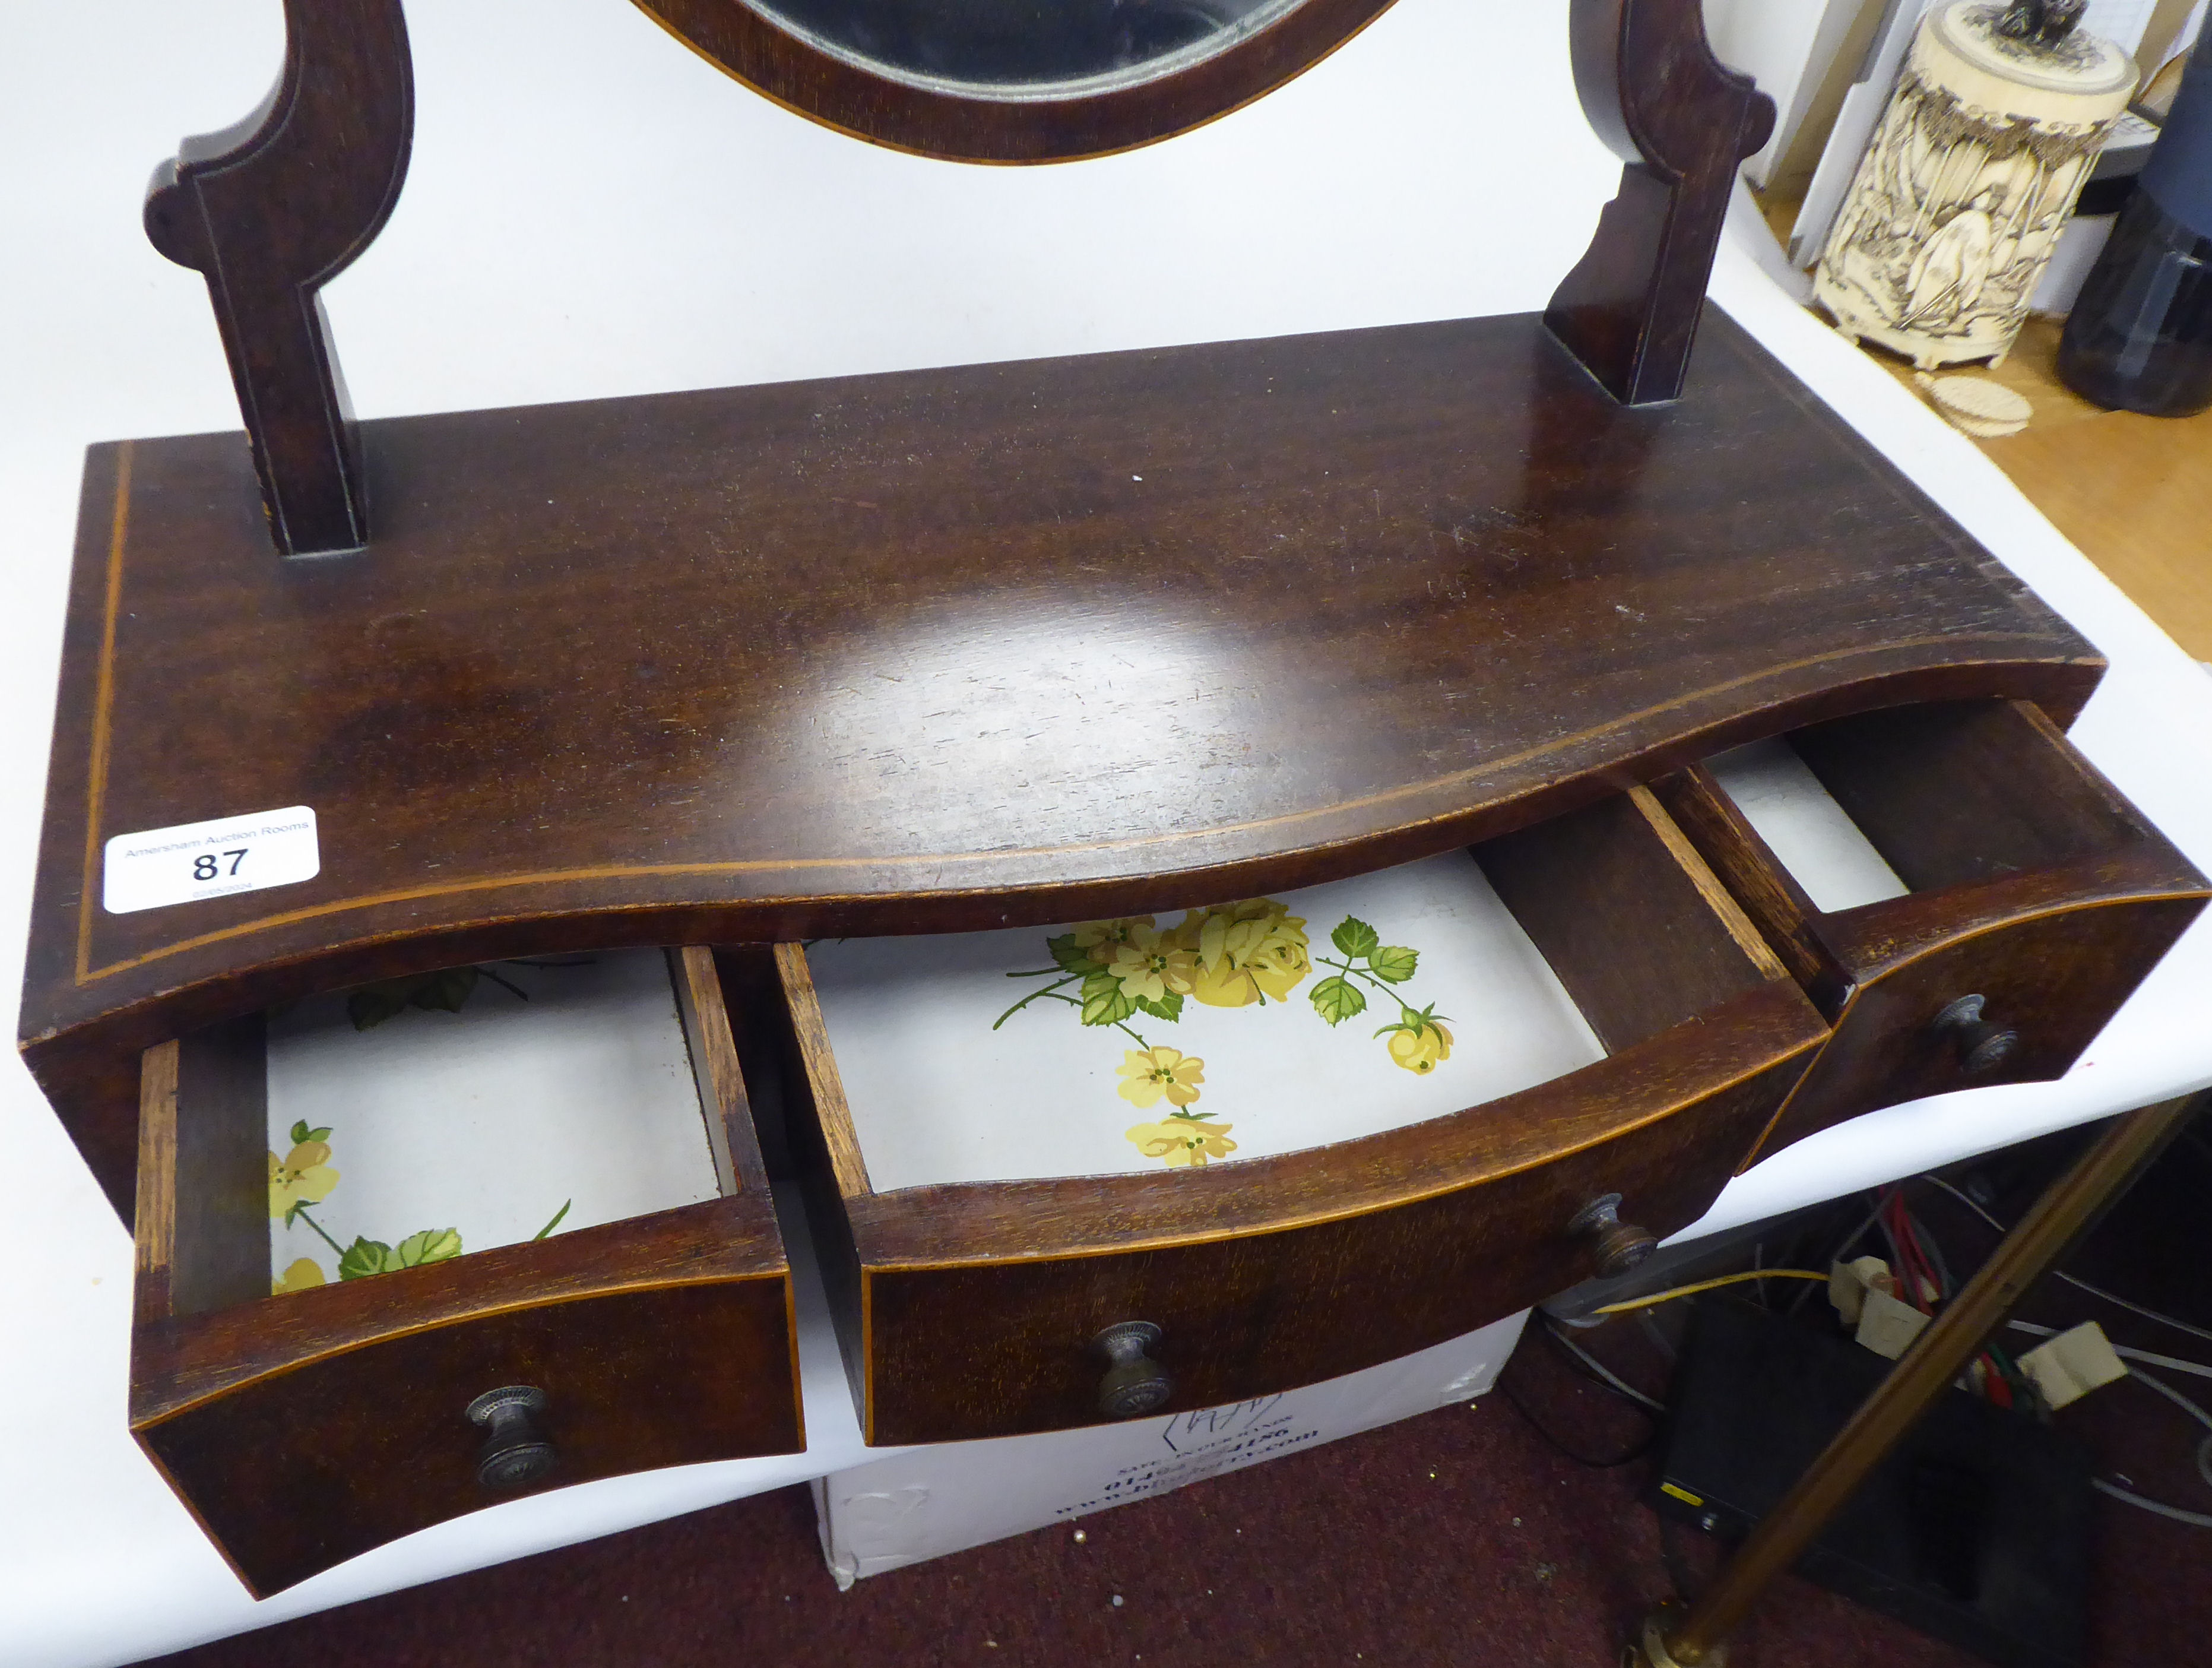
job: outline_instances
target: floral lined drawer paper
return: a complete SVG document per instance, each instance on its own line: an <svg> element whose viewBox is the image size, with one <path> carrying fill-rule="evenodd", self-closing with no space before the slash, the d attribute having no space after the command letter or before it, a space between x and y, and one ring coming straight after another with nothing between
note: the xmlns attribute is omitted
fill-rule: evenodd
<svg viewBox="0 0 2212 1668"><path fill-rule="evenodd" d="M269 1156L273 1288L278 1293L365 1276L713 1198L720 1190L665 956L651 949L465 969L308 999L270 1018Z"/></svg>
<svg viewBox="0 0 2212 1668"><path fill-rule="evenodd" d="M1344 882L1190 911L981 934L815 942L807 957L874 1189L1191 1167L1284 1153L1379 1132L1467 1108L1579 1068L1605 1052L1541 956L1467 854L1455 853Z"/></svg>

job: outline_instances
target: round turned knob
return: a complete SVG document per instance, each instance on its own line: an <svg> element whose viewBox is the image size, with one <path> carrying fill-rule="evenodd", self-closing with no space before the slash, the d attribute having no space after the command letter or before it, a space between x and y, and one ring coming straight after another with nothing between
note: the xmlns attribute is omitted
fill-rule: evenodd
<svg viewBox="0 0 2212 1668"><path fill-rule="evenodd" d="M1622 1221L1618 1214L1622 1196L1610 1192L1590 1201L1578 1211L1567 1226L1570 1233L1589 1239L1599 1277L1612 1278L1629 1272L1649 1257L1658 1243L1656 1237L1640 1227Z"/></svg>
<svg viewBox="0 0 2212 1668"><path fill-rule="evenodd" d="M512 1489L535 1482L550 1472L558 1460L556 1448L538 1427L535 1416L544 1411L547 1399L541 1390L530 1386L508 1386L489 1391L472 1400L465 1412L469 1420L489 1433L477 1463L478 1483L489 1489Z"/></svg>
<svg viewBox="0 0 2212 1668"><path fill-rule="evenodd" d="M1944 1007L1930 1027L1939 1035L1949 1034L1957 1048L1962 1070L1968 1074L1980 1074L1995 1069L2009 1061L2019 1049L2021 1039L2017 1031L1996 1025L1984 1018L1985 996L1977 994L1960 997Z"/></svg>
<svg viewBox="0 0 2212 1668"><path fill-rule="evenodd" d="M1091 1340L1091 1349L1108 1361L1109 1366L1100 1382L1097 1403L1100 1412L1111 1418L1127 1418L1150 1412L1165 1402L1172 1391L1172 1380L1164 1368L1145 1352L1162 1341L1162 1329L1150 1322L1133 1321L1110 1325Z"/></svg>

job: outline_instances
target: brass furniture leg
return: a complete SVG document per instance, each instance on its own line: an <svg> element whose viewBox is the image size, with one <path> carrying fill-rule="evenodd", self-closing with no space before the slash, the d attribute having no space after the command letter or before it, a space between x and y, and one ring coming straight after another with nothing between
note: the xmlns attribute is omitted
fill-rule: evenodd
<svg viewBox="0 0 2212 1668"><path fill-rule="evenodd" d="M2159 1150L2188 1112L2193 1095L2124 1114L2044 1196L1944 1310L1936 1318L1777 1507L1762 1519L1713 1582L1688 1607L1671 1603L1648 1617L1623 1655L1624 1668L1717 1668L1725 1661L1725 1637L1744 1619L1773 1578L1788 1568L1940 1392L1954 1379L2031 1284L2043 1275L2100 1211Z"/></svg>

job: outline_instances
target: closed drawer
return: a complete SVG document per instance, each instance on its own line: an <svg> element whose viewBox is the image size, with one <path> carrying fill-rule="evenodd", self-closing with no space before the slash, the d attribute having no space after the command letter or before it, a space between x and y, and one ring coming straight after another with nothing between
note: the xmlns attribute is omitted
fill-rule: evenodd
<svg viewBox="0 0 2212 1668"><path fill-rule="evenodd" d="M338 997L196 1033L149 1050L143 1065L131 1406L133 1432L250 1588L264 1595L412 1531L527 1491L644 1469L802 1449L788 1271L711 953L692 947L499 968L355 995L358 1036ZM478 987L460 1013L442 1012L474 978Z"/></svg>
<svg viewBox="0 0 2212 1668"><path fill-rule="evenodd" d="M2024 702L1930 703L1813 726L1765 749L1694 767L1656 784L1659 795L1834 1026L1834 1037L1778 1115L1754 1159L1867 1110L1976 1085L2051 1079L2063 1074L2205 904L2206 880L2087 763L2039 709Z"/></svg>
<svg viewBox="0 0 2212 1668"><path fill-rule="evenodd" d="M1229 1403L1357 1370L1468 1331L1641 1251L1701 1214L1826 1033L1816 1013L1644 790L1520 834L1362 880L1158 920L732 953L732 983L775 1012L820 1251L868 1440L880 1444L962 1440L1080 1426L1131 1413ZM1110 997L1116 981L1152 1004L1126 1013Z"/></svg>

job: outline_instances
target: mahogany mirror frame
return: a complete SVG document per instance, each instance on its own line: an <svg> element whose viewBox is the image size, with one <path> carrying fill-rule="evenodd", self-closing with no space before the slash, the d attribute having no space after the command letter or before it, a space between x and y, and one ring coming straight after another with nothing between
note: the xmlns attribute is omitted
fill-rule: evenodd
<svg viewBox="0 0 2212 1668"><path fill-rule="evenodd" d="M838 131L895 149L941 160L1018 164L1079 160L1146 145L1201 125L1272 92L1328 55L1389 8L1394 0L1301 0L1216 52L1163 59L1160 72L1055 84L1064 89L995 96L985 89L930 85L824 49L743 0L634 0L634 3L700 56L775 102Z"/></svg>

